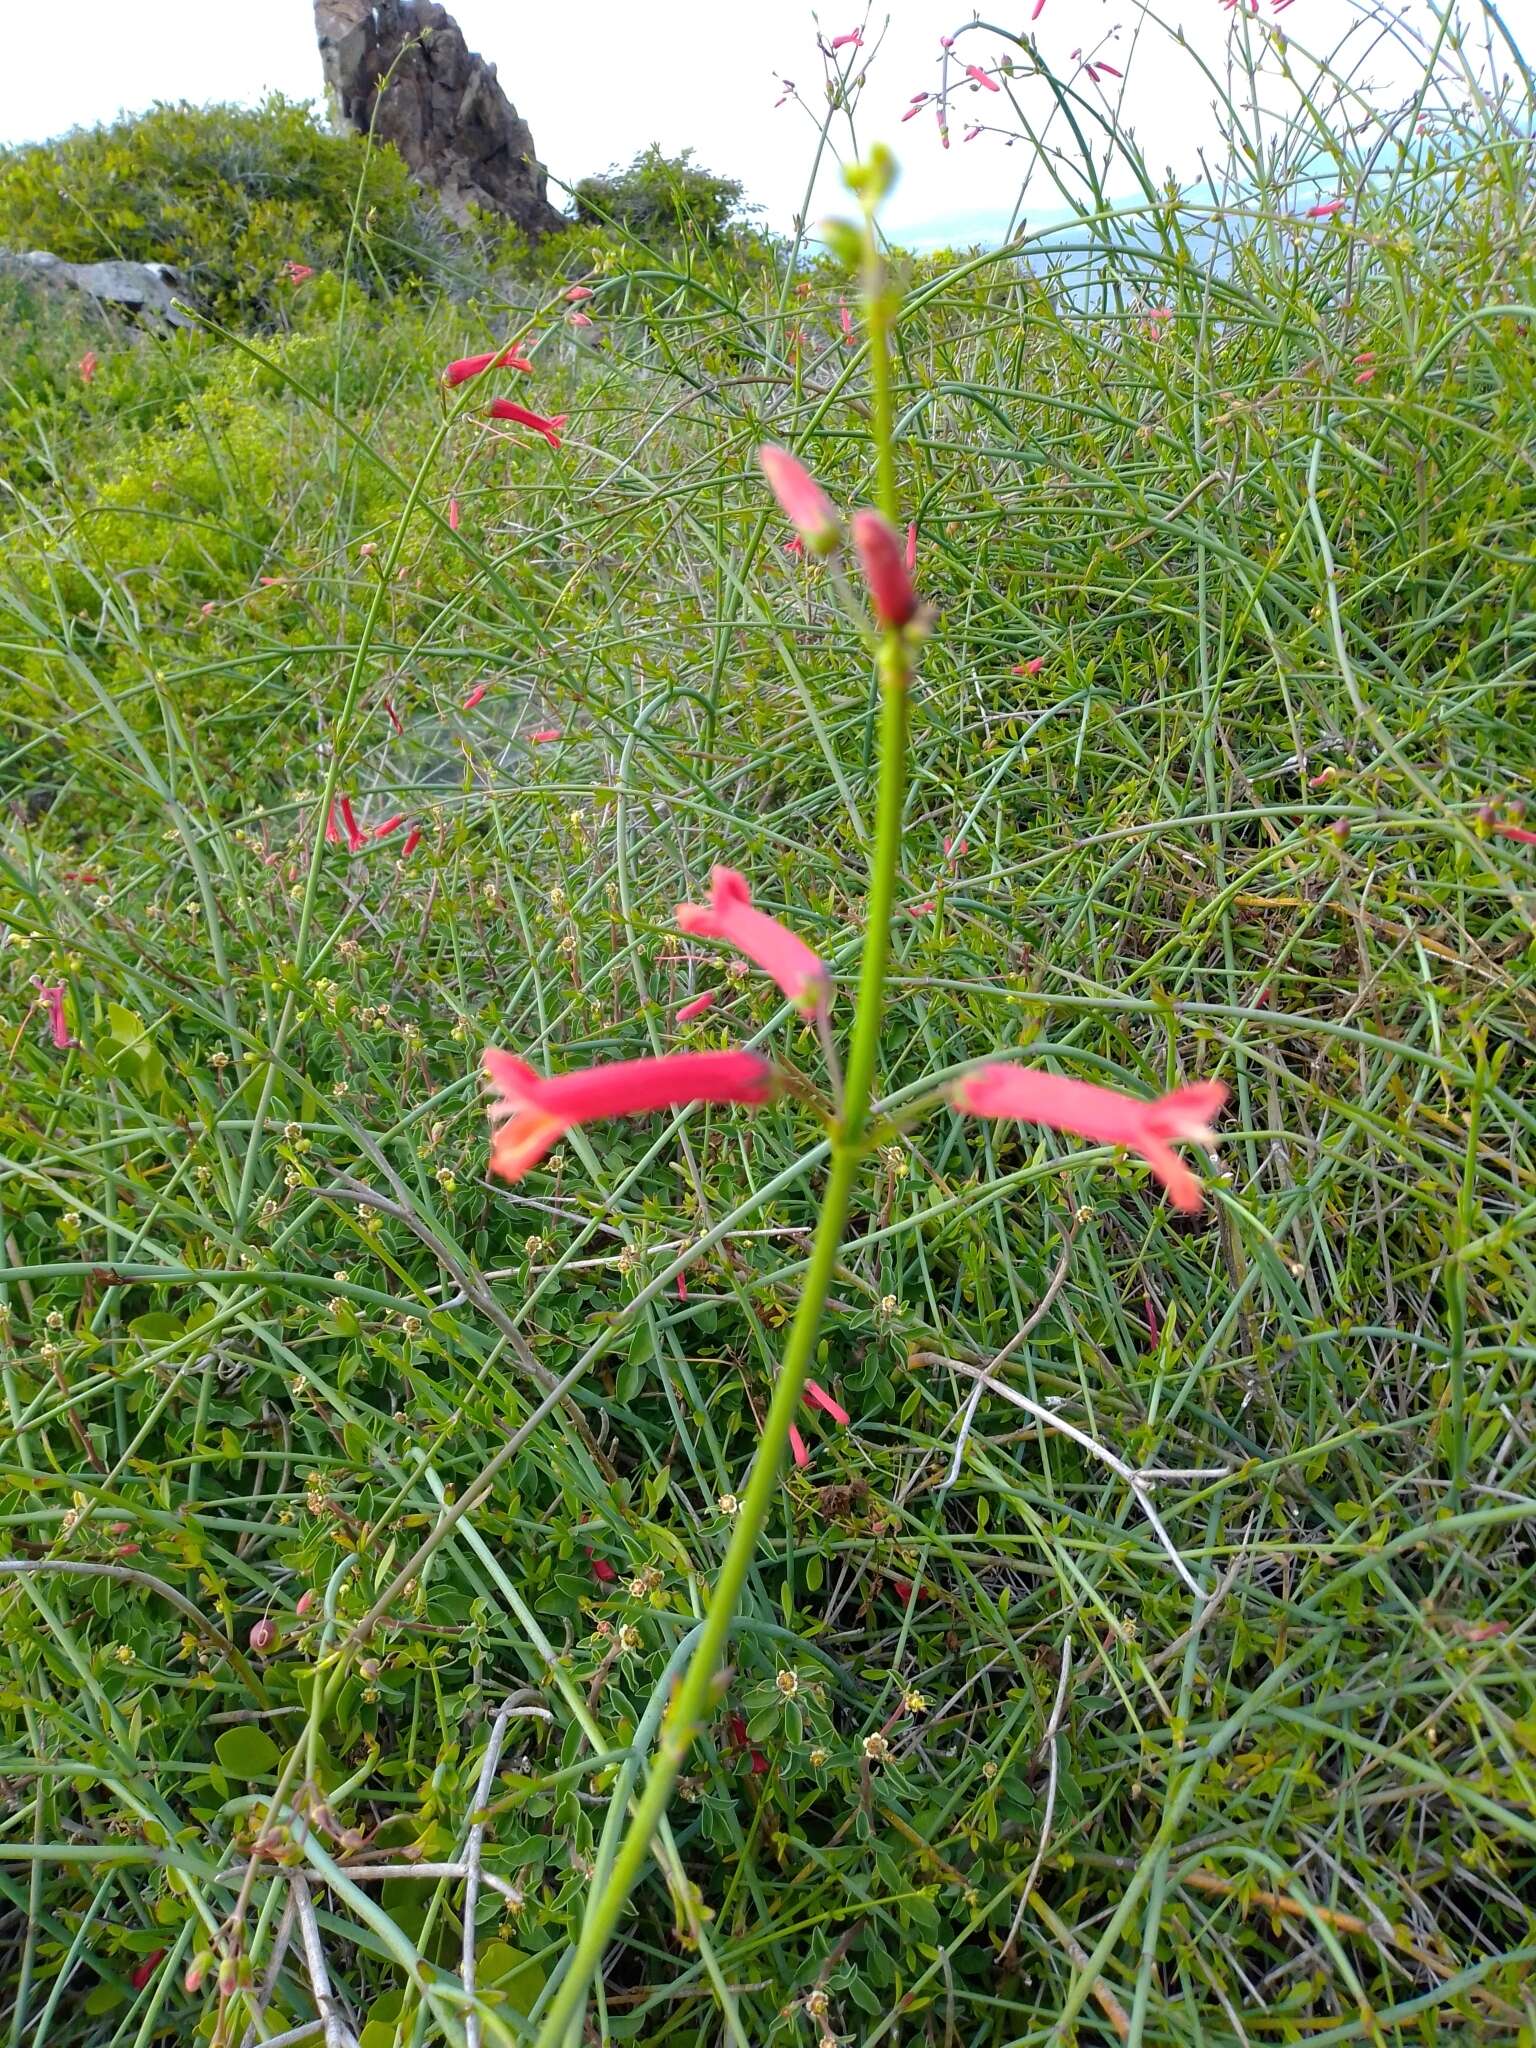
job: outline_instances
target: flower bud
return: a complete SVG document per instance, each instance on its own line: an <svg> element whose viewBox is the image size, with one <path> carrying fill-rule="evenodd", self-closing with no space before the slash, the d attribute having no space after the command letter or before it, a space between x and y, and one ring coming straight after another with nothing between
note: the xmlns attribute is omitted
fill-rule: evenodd
<svg viewBox="0 0 1536 2048"><path fill-rule="evenodd" d="M863 240L857 227L847 220L833 217L820 222L818 230L821 239L834 259L849 271L857 270L863 259Z"/></svg>
<svg viewBox="0 0 1536 2048"><path fill-rule="evenodd" d="M898 169L894 155L884 143L876 143L862 163L847 166L844 171L844 184L873 210L889 193L896 183Z"/></svg>
<svg viewBox="0 0 1536 2048"><path fill-rule="evenodd" d="M248 1639L248 1646L253 1652L264 1653L273 1647L277 1639L277 1629L275 1624L269 1617L264 1617L251 1627Z"/></svg>
<svg viewBox="0 0 1536 2048"><path fill-rule="evenodd" d="M851 524L854 542L877 620L888 628L908 625L917 611L917 599L905 560L903 541L891 524L879 513L866 507L854 514Z"/></svg>
<svg viewBox="0 0 1536 2048"><path fill-rule="evenodd" d="M203 1950L194 1955L184 1974L183 1983L185 1991L191 1996L200 1991L206 1975L213 1963L213 1956L209 1951Z"/></svg>
<svg viewBox="0 0 1536 2048"><path fill-rule="evenodd" d="M825 493L800 461L787 450L774 444L765 444L758 449L758 461L787 519L794 525L808 549L820 556L836 547L842 533L837 513Z"/></svg>

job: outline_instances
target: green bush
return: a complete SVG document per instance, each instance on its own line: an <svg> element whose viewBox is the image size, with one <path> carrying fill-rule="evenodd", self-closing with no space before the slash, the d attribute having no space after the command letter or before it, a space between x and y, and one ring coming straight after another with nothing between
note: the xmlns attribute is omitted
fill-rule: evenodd
<svg viewBox="0 0 1536 2048"><path fill-rule="evenodd" d="M364 138L326 132L307 108L274 95L257 109L165 105L105 127L0 153L0 245L45 249L73 262L118 258L168 263L178 271L201 308L225 324L273 324L295 294L281 267L290 260L332 272L343 265L360 186L364 199L353 257L356 279L370 289L399 289L444 266L455 249L454 231L415 185L403 161L390 149L370 150Z"/></svg>
<svg viewBox="0 0 1536 2048"><path fill-rule="evenodd" d="M582 179L574 189L579 224L616 225L647 242L667 244L686 237L719 243L755 209L744 207L742 182L713 174L694 164L691 149L669 158L653 145L636 156L628 168L612 167L607 174Z"/></svg>

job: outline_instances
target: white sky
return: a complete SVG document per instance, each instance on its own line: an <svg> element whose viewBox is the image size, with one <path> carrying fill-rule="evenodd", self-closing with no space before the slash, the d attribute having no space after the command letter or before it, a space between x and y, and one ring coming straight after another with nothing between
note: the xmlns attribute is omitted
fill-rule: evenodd
<svg viewBox="0 0 1536 2048"><path fill-rule="evenodd" d="M963 144L968 115L1008 121L1007 100L964 86L951 105L952 148L943 153L930 108L901 125L910 96L938 83L939 38L974 19L964 0L873 0L858 0L636 0L585 0L569 9L517 0L449 0L470 45L492 59L550 168L568 180L628 159L653 140L670 153L692 145L704 166L742 179L770 225L784 228L801 204L815 141L811 110L824 106L815 24L829 37L865 22L870 46L889 23L858 114L861 142L883 137L896 149L904 175L884 218L893 235L911 240L984 239L1008 218L1026 156L990 133ZM306 100L321 90L310 0L63 0L59 10L0 0L0 143L34 140L143 108L156 99L256 101L269 88ZM1046 0L1035 29L1046 57L1063 70L1074 47L1107 57L1125 73L1125 109L1154 172L1198 178L1198 147L1216 140L1211 85L1134 0ZM1361 16L1357 0L1297 0L1279 19L1297 46L1326 53ZM1214 0L1165 0L1164 18L1217 68L1240 19ZM1380 89L1398 89L1411 67L1390 41L1356 28L1350 47ZM1504 0L1503 19L1528 48L1536 41L1536 0ZM1006 45L974 29L956 43L958 60L993 64ZM839 203L836 168L828 168L811 207L812 220ZM1033 0L995 0L985 13L1023 27ZM774 106L784 78L795 79L807 105ZM1398 1L1401 14L1422 28L1430 0ZM1030 195L1040 211L1058 203L1042 181Z"/></svg>

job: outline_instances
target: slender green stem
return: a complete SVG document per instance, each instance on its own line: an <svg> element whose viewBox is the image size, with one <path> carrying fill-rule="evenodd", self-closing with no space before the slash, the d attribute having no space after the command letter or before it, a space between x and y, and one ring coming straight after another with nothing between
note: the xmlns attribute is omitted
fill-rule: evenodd
<svg viewBox="0 0 1536 2048"><path fill-rule="evenodd" d="M782 1364L729 1544L694 1648L662 1727L649 1776L603 1882L590 1899L583 1928L537 2036L537 2048L558 2048L569 2036L630 1892L642 1873L686 1754L719 1697L726 1644L760 1538L774 1502L790 1430L812 1362L863 1154L862 1144L878 1057L905 797L910 651L906 636L895 628L883 634L877 661L882 700L879 784L861 971L841 1122L835 1137L813 1245ZM881 507L894 518L893 417L888 347L890 313L871 207L865 206L865 279L869 310L875 430Z"/></svg>
<svg viewBox="0 0 1536 2048"><path fill-rule="evenodd" d="M866 906L866 921L857 1011L845 1085L845 1105L838 1143L855 1146L863 1131L874 1082L892 916L894 912L904 809L910 672L907 644L901 631L892 628L883 635L879 659L881 693L880 768L875 841Z"/></svg>

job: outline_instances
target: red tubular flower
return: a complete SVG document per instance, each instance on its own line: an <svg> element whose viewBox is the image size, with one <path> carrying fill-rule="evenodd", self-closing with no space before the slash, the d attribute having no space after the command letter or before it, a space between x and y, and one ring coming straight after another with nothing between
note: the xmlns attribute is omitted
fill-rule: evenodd
<svg viewBox="0 0 1536 2048"><path fill-rule="evenodd" d="M676 1276L676 1291L678 1300L685 1303L688 1299L688 1290L684 1274L680 1270Z"/></svg>
<svg viewBox="0 0 1536 2048"><path fill-rule="evenodd" d="M466 711L471 710L482 701L488 692L489 684L481 684L474 687L463 700L462 709Z"/></svg>
<svg viewBox="0 0 1536 2048"><path fill-rule="evenodd" d="M680 1007L676 1013L676 1022L687 1023L702 1015L712 1007L717 999L717 991L710 990L702 993Z"/></svg>
<svg viewBox="0 0 1536 2048"><path fill-rule="evenodd" d="M808 1379L805 1383L803 1396L807 1404L823 1411L836 1423L846 1426L850 1420L848 1412L816 1382Z"/></svg>
<svg viewBox="0 0 1536 2048"><path fill-rule="evenodd" d="M603 1117L643 1114L699 1102L760 1104L771 1100L777 1087L772 1067L757 1055L744 1051L679 1053L607 1064L546 1078L510 1053L490 1048L483 1054L486 1076L496 1095L491 1111L494 1126L490 1163L492 1170L513 1183L544 1157L572 1126Z"/></svg>
<svg viewBox="0 0 1536 2048"><path fill-rule="evenodd" d="M1499 821L1493 828L1499 835L1522 844L1536 845L1536 832L1515 824Z"/></svg>
<svg viewBox="0 0 1536 2048"><path fill-rule="evenodd" d="M758 461L783 512L808 548L819 555L829 553L840 540L840 523L832 503L802 463L787 450L774 444L763 444L758 451Z"/></svg>
<svg viewBox="0 0 1536 2048"><path fill-rule="evenodd" d="M367 843L368 834L358 826L349 797L344 796L332 804L327 819L325 838L329 843L340 844L345 839L350 851L355 852ZM337 815L339 811L342 823L338 828Z"/></svg>
<svg viewBox="0 0 1536 2048"><path fill-rule="evenodd" d="M590 328L594 323L590 316L579 309L566 315L567 325L576 328Z"/></svg>
<svg viewBox="0 0 1536 2048"><path fill-rule="evenodd" d="M1216 1143L1210 1124L1227 1099L1228 1089L1220 1082L1198 1083L1149 1101L1095 1084L1070 1079L1010 1062L998 1062L973 1071L953 1086L950 1096L956 1107L969 1114L1034 1122L1099 1143L1122 1145L1144 1158L1177 1208L1192 1213L1202 1208L1202 1188L1194 1173L1171 1151L1172 1142Z"/></svg>
<svg viewBox="0 0 1536 2048"><path fill-rule="evenodd" d="M750 1752L750 1770L754 1776L766 1773L768 1766L767 1760L761 1751L751 1746L746 1719L738 1713L734 1713L729 1717L728 1730L732 1744L736 1749Z"/></svg>
<svg viewBox="0 0 1536 2048"><path fill-rule="evenodd" d="M998 84L982 67L973 64L966 67L966 76L986 89L995 93L1000 91Z"/></svg>
<svg viewBox="0 0 1536 2048"><path fill-rule="evenodd" d="M141 1990L149 1984L159 1964L167 1953L163 1947L155 1950L143 1961L136 1965L130 1973L130 1983L133 1989Z"/></svg>
<svg viewBox="0 0 1536 2048"><path fill-rule="evenodd" d="M558 741L563 737L563 729L556 727L546 727L534 731L529 735L531 744L546 744Z"/></svg>
<svg viewBox="0 0 1536 2048"><path fill-rule="evenodd" d="M977 138L984 132L981 126L973 126L964 133L962 140L967 143Z"/></svg>
<svg viewBox="0 0 1536 2048"><path fill-rule="evenodd" d="M1100 58L1098 65L1099 70L1117 78L1123 78L1123 73L1115 67Z"/></svg>
<svg viewBox="0 0 1536 2048"><path fill-rule="evenodd" d="M99 359L96 351L88 350L79 360L77 370L82 382L89 384L93 379L98 367Z"/></svg>
<svg viewBox="0 0 1536 2048"><path fill-rule="evenodd" d="M797 1427L790 1424L788 1431L789 1444L795 1465L802 1470L810 1465L810 1454Z"/></svg>
<svg viewBox="0 0 1536 2048"><path fill-rule="evenodd" d="M834 53L844 46L850 46L856 49L862 48L864 40L862 30L856 29L833 38L830 47Z"/></svg>
<svg viewBox="0 0 1536 2048"><path fill-rule="evenodd" d="M494 368L508 367L527 374L532 372L533 364L510 345L502 349L454 360L443 371L441 380L446 387L452 388Z"/></svg>
<svg viewBox="0 0 1536 2048"><path fill-rule="evenodd" d="M395 832L406 820L404 814L395 814L377 826L373 828L371 836L376 840L381 839Z"/></svg>
<svg viewBox="0 0 1536 2048"><path fill-rule="evenodd" d="M451 531L458 532L460 524L460 506L456 496L450 496L447 511L447 522Z"/></svg>
<svg viewBox="0 0 1536 2048"><path fill-rule="evenodd" d="M1346 203L1341 197L1312 206L1307 210L1305 218L1318 219L1330 218L1342 210Z"/></svg>
<svg viewBox="0 0 1536 2048"><path fill-rule="evenodd" d="M852 534L876 617L882 625L900 627L909 623L917 611L917 598L906 564L902 539L881 513L865 507L852 515Z"/></svg>
<svg viewBox="0 0 1536 2048"><path fill-rule="evenodd" d="M910 121L920 111L922 100L918 101L910 106L900 117L903 122ZM926 99L928 95L923 95L921 99Z"/></svg>
<svg viewBox="0 0 1536 2048"><path fill-rule="evenodd" d="M782 544L783 551L790 556L803 558L806 552L805 542L796 534Z"/></svg>
<svg viewBox="0 0 1536 2048"><path fill-rule="evenodd" d="M291 285L297 286L305 282L315 274L313 267L291 259L281 265L282 273Z"/></svg>
<svg viewBox="0 0 1536 2048"><path fill-rule="evenodd" d="M675 911L677 926L689 935L723 940L772 977L792 1004L806 1015L814 1015L830 1001L830 982L823 962L802 939L777 920L753 907L749 885L739 872L718 864L711 872L711 891L709 905L681 904Z"/></svg>
<svg viewBox="0 0 1536 2048"><path fill-rule="evenodd" d="M610 1562L597 1556L590 1549L587 1554L591 1563L591 1567L594 1577L602 1584L614 1583L618 1576L616 1569Z"/></svg>
<svg viewBox="0 0 1536 2048"><path fill-rule="evenodd" d="M402 847L400 859L404 860L412 854L420 843L423 835L421 826L413 826Z"/></svg>
<svg viewBox="0 0 1536 2048"><path fill-rule="evenodd" d="M392 701L388 696L381 700L396 736L403 734L403 727Z"/></svg>
<svg viewBox="0 0 1536 2048"><path fill-rule="evenodd" d="M563 295L566 303L578 303L592 298L594 294L592 289L582 284L572 284Z"/></svg>
<svg viewBox="0 0 1536 2048"><path fill-rule="evenodd" d="M841 329L845 342L851 344L855 338L854 321L850 310L845 302L839 301L839 317Z"/></svg>
<svg viewBox="0 0 1536 2048"><path fill-rule="evenodd" d="M76 1044L68 1029L65 1014L66 986L62 984L45 984L37 979L38 1002L48 1010L51 1044L55 1050L68 1050Z"/></svg>
<svg viewBox="0 0 1536 2048"><path fill-rule="evenodd" d="M918 532L916 521L909 521L906 532L904 554L904 563L909 576L915 574Z"/></svg>
<svg viewBox="0 0 1536 2048"><path fill-rule="evenodd" d="M514 422L542 435L554 450L561 446L560 430L566 423L568 415L543 416L508 400L499 398L492 401L489 411L492 418Z"/></svg>
<svg viewBox="0 0 1536 2048"><path fill-rule="evenodd" d="M1038 673L1044 668L1045 658L1041 656L1013 666L1012 673L1018 675L1033 675Z"/></svg>
<svg viewBox="0 0 1536 2048"><path fill-rule="evenodd" d="M1030 18L1032 22L1038 20L1046 4L1046 0L1035 0L1035 4Z"/></svg>

